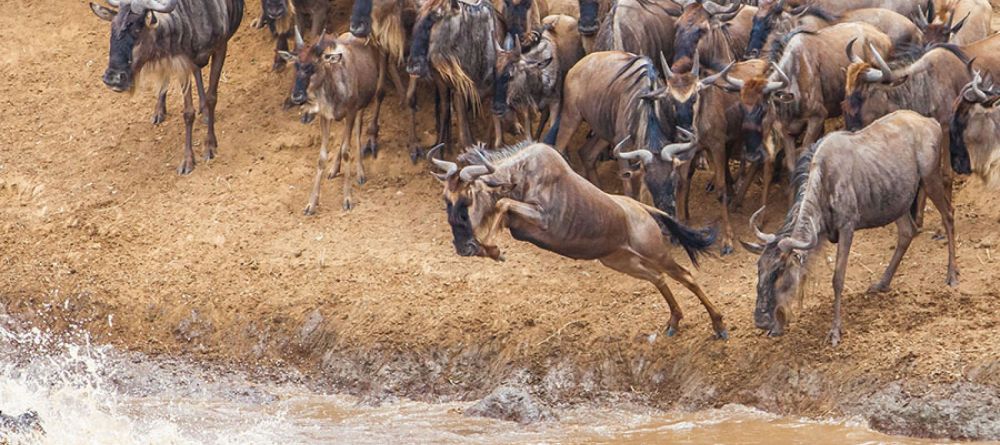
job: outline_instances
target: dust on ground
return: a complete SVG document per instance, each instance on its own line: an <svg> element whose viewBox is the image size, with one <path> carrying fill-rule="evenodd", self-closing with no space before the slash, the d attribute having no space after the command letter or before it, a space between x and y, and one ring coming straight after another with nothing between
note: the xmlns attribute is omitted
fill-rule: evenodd
<svg viewBox="0 0 1000 445"><path fill-rule="evenodd" d="M652 286L613 272L594 262L574 262L506 238L506 263L455 256L438 186L423 165L412 165L406 151L406 119L394 92L385 103L380 158L367 161L369 182L354 193L358 206L348 214L340 210L340 181L326 182L317 216L302 216L320 142L317 125L300 125L297 112L281 109L292 74L270 72L273 47L267 35L248 26L260 4L250 0L243 26L232 42L219 93L219 158L198 164L192 176L176 176L184 134L177 89L168 98L168 121L156 128L149 123L155 97L149 90L131 96L112 93L99 81L107 62L108 25L92 15L85 1L27 1L10 4L0 19L0 78L0 302L11 312L55 331L79 322L102 341L149 354L188 354L203 360L263 367L296 366L335 388L369 396L401 395L422 400L467 399L484 395L503 382L527 384L549 401L572 401L621 392L659 406L694 408L738 402L777 412L816 416L893 414L873 400L908 400L942 390L945 398L971 388L1000 400L999 282L1000 198L971 179L955 192L961 286L956 291L945 286L946 243L930 238L940 219L929 208L925 231L915 240L896 277L894 291L880 296L863 293L888 262L896 239L893 227L862 232L855 242L847 277L844 342L834 349L825 341L831 318L832 247L817 261L803 306L784 338L769 339L752 327L756 256L739 249L733 256L705 258L697 278L726 317L732 338L725 342L712 340L709 319L692 294L677 290L685 316L679 337L663 338L668 308ZM699 174L693 189L694 225L712 224L719 220L719 200L703 191L706 174ZM424 96L419 125L425 142L432 140L431 102ZM755 206L750 204L733 215L738 237L752 239L745 222ZM345 29L349 6L338 1L336 31ZM772 227L782 216L776 207L767 215ZM198 153L205 126L197 122ZM770 201L784 203L780 188ZM961 438L960 428L943 433Z"/></svg>

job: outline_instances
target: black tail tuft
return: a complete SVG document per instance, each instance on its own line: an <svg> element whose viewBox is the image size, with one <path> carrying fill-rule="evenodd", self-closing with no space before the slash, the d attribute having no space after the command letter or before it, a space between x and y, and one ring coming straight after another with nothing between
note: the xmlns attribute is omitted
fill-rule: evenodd
<svg viewBox="0 0 1000 445"><path fill-rule="evenodd" d="M698 259L698 255L703 253L709 249L715 242L717 235L717 230L714 226L702 229L697 229L686 226L682 224L672 217L668 215L657 213L652 213L652 215L664 229L663 233L675 239L684 249L695 267L699 266Z"/></svg>

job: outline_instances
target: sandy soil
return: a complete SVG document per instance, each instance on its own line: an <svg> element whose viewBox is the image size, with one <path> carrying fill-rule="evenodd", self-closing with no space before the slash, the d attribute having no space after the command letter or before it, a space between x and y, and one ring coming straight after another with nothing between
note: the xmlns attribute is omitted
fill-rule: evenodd
<svg viewBox="0 0 1000 445"><path fill-rule="evenodd" d="M970 180L956 192L961 285L956 291L945 287L946 245L924 233L915 240L888 295L865 295L864 290L883 271L896 239L892 226L859 234L848 271L844 344L834 349L825 340L831 317L831 248L815 266L808 296L786 336L774 340L760 335L751 322L756 276L755 256L745 251L704 260L698 279L727 318L731 340L712 341L709 320L692 294L676 291L686 315L678 338L662 337L668 309L651 285L611 272L594 262L573 262L507 238L505 263L455 256L437 184L422 165L411 165L405 150L405 120L392 95L387 102L379 159L367 162L370 182L355 192L357 207L349 214L340 210L340 180L326 185L317 216L302 216L318 150L318 127L299 124L297 112L281 110L291 73L272 74L270 38L248 27L260 4L251 0L243 27L232 42L219 97L219 157L184 178L175 174L184 135L178 92L170 94L168 121L157 128L148 123L155 99L149 91L130 96L112 93L99 80L106 65L108 25L90 14L85 1L29 0L8 5L0 23L0 171L0 302L12 313L56 330L78 322L102 341L149 353L186 353L214 361L264 367L294 365L336 390L434 400L479 397L504 380L525 383L550 401L574 401L624 390L655 405L691 408L739 402L782 413L885 416L884 430L975 438L961 418L934 431L920 431L892 421L892 400L945 400L965 388L1000 406L1000 281L1000 197ZM706 174L698 175L692 206L696 225L718 220L718 200L702 192ZM734 215L739 237L752 239L745 223L751 208ZM420 117L425 140L431 141L432 118L427 110ZM345 28L346 5L338 5L337 31ZM939 217L929 210L927 228L939 227ZM771 223L782 218L773 208Z"/></svg>

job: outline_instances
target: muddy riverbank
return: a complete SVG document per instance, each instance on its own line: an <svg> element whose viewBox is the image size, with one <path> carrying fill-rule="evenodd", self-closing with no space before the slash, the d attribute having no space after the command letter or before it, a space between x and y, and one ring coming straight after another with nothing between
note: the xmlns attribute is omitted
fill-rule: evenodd
<svg viewBox="0 0 1000 445"><path fill-rule="evenodd" d="M668 309L653 288L589 262L573 262L505 238L506 263L454 256L437 183L407 158L405 114L397 111L395 94L387 102L380 158L368 163L370 181L355 192L358 207L348 214L339 210L339 181L326 186L317 216L302 216L317 152L318 129L298 123L296 112L280 108L292 75L270 73L271 46L266 37L244 25L232 43L219 97L219 159L199 164L192 176L176 176L183 134L179 93L171 92L167 122L155 128L148 122L155 98L148 91L129 96L112 94L99 81L107 60L107 25L91 15L85 2L31 0L12 5L0 21L0 37L10 45L0 57L0 286L0 303L17 319L58 332L79 324L98 341L126 350L264 370L294 368L322 387L353 394L373 405L399 396L429 403L481 398L503 383L521 384L547 403L612 402L618 397L660 408L695 410L737 403L775 413L821 417L863 417L880 431L923 436L1000 439L1000 286L996 243L1000 242L1000 197L971 180L955 192L961 285L956 291L945 287L945 244L924 232L914 242L890 293L870 296L863 292L884 268L896 240L893 227L861 233L856 241L847 280L844 343L832 349L825 340L831 317L830 259L816 263L807 296L784 338L764 338L752 325L756 258L746 251L705 259L697 277L726 318L732 334L728 342L712 341L708 319L692 294L676 291L685 316L679 337L662 336ZM692 207L696 225L716 223L719 202L703 191L706 174L697 175ZM753 208L734 212L738 236L752 238L745 223ZM421 129L432 129L430 111L421 111ZM928 211L928 230L939 226L938 216ZM781 218L780 209L770 209L771 225ZM783 203L780 189L770 200ZM749 202L760 201L755 188Z"/></svg>

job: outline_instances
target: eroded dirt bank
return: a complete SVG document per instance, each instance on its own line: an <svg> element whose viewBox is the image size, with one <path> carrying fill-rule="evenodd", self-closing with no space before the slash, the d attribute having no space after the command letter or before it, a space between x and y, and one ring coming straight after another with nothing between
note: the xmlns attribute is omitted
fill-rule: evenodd
<svg viewBox="0 0 1000 445"><path fill-rule="evenodd" d="M0 39L6 42L0 65L0 303L21 318L55 330L80 322L100 340L145 353L186 354L205 360L259 367L295 366L329 388L368 396L371 401L394 395L426 400L479 398L503 382L523 382L548 401L599 399L623 392L652 405L690 409L736 402L776 412L820 416L866 416L876 428L900 434L1000 439L1000 289L996 246L1000 239L1000 199L971 180L956 193L961 285L957 291L944 286L946 246L925 233L916 239L888 295L862 293L887 263L896 238L892 227L859 234L848 274L844 344L834 350L825 341L831 315L830 260L816 263L807 298L785 338L763 338L752 326L756 257L744 251L704 260L698 279L726 317L732 334L729 342L712 341L708 318L690 293L677 291L686 315L679 338L662 337L668 309L652 287L587 262L572 262L507 239L505 264L454 256L437 184L421 165L413 166L405 154L405 115L397 111L394 95L387 102L380 159L368 162L370 182L355 193L359 206L349 214L339 210L340 181L326 186L317 217L301 216L317 152L318 128L299 124L296 113L280 109L291 74L270 74L271 44L247 25L259 6L250 0L245 25L232 43L219 100L220 156L184 178L174 173L182 142L179 94L170 95L168 122L156 128L149 124L153 94L115 95L99 82L106 63L107 25L91 15L84 1L16 2L0 19ZM698 224L715 222L719 203L703 192L705 174L699 175L692 209ZM744 224L752 208L735 214L739 236L752 238ZM424 110L421 128L432 128L431 116ZM928 228L938 227L938 217L929 211ZM781 219L774 208L768 221Z"/></svg>

